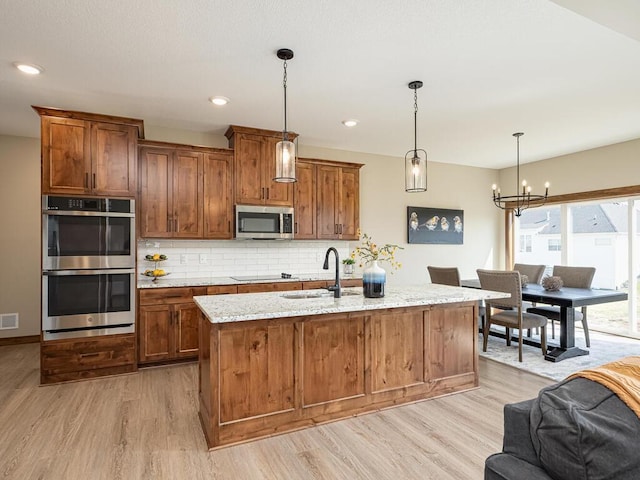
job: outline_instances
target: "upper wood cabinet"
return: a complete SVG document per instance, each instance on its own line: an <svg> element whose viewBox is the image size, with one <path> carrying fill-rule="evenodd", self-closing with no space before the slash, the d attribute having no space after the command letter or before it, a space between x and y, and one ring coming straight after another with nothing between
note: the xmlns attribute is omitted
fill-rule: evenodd
<svg viewBox="0 0 640 480"><path fill-rule="evenodd" d="M51 194L80 195L94 195L124 197L134 197L136 193L136 143L138 137L143 138L143 124L141 120L95 114L38 107L32 107L41 115L42 175L42 193Z"/></svg>
<svg viewBox="0 0 640 480"><path fill-rule="evenodd" d="M233 206L231 201L232 152L225 150L145 141L140 148L140 189L138 206L139 236L143 238L214 238L225 239L232 238L232 224Z"/></svg>
<svg viewBox="0 0 640 480"><path fill-rule="evenodd" d="M295 211L295 219L297 230L296 238L303 239L310 238L327 239L358 240L359 216L359 170L363 164L335 162L331 161L307 159L300 159L297 165L298 175L298 180L296 184Z"/></svg>
<svg viewBox="0 0 640 480"><path fill-rule="evenodd" d="M281 183L273 181L275 174L275 156L276 144L282 139L282 132L244 127L231 125L225 133L229 141L229 147L234 149L235 189L235 204L293 206L293 183ZM289 133L290 140L294 140L298 135L294 133Z"/></svg>

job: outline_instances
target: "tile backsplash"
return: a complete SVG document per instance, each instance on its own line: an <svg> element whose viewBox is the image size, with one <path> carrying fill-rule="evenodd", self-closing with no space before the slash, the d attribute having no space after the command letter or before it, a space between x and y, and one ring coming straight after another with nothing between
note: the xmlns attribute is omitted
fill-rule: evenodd
<svg viewBox="0 0 640 480"><path fill-rule="evenodd" d="M351 250L349 241L264 241L250 240L244 241L232 240L226 241L204 240L155 240L151 239L138 241L138 271L143 271L153 267L153 263L144 259L146 254L161 253L169 258L158 265L174 278L223 277L242 275L277 275L281 273L302 274L324 274L329 273L322 269L326 251L330 247L335 247L339 251L340 260L347 258ZM330 258L330 272L334 271L333 253Z"/></svg>

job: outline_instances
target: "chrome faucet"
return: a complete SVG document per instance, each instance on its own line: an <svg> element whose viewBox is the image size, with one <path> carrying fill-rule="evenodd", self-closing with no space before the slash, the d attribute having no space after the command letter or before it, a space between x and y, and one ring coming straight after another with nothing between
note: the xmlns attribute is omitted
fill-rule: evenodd
<svg viewBox="0 0 640 480"><path fill-rule="evenodd" d="M339 256L338 252L334 247L330 247L326 253L324 262L323 269L328 270L329 268L329 255L332 250L335 255L335 285L326 288L329 290L334 292L334 298L341 298L341 291L339 271Z"/></svg>

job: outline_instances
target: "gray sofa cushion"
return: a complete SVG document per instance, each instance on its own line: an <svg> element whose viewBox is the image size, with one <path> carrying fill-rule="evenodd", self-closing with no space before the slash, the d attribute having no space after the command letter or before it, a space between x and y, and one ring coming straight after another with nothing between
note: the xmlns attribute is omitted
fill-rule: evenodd
<svg viewBox="0 0 640 480"><path fill-rule="evenodd" d="M531 439L540 464L555 480L567 480L571 479L590 480L612 479L621 480L640 479L640 419L611 391L598 383L582 378L575 378L543 389L532 405L530 423Z"/></svg>

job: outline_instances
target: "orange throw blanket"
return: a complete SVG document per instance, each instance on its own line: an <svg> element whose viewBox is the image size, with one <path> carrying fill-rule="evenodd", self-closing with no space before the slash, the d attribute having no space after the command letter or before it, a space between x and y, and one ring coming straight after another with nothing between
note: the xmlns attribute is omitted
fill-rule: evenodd
<svg viewBox="0 0 640 480"><path fill-rule="evenodd" d="M610 389L640 418L640 356L630 356L617 361L612 362L593 368L580 371L570 375L567 379L579 377L583 377L599 383Z"/></svg>

